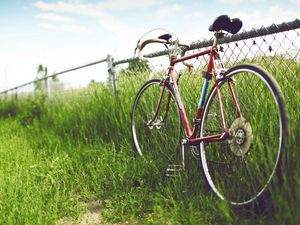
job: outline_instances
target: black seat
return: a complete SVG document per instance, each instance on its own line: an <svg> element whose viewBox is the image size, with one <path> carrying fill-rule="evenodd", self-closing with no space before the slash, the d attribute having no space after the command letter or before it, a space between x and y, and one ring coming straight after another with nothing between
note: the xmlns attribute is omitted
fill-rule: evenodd
<svg viewBox="0 0 300 225"><path fill-rule="evenodd" d="M221 15L214 20L213 24L209 27L209 31L211 31L215 32L223 30L232 34L236 34L241 28L242 26L242 22L240 19L236 18L231 19L228 15Z"/></svg>

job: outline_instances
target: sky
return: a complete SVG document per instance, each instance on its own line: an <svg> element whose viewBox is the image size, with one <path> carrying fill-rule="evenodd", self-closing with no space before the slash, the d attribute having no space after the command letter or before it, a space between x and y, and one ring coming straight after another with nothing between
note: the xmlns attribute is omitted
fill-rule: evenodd
<svg viewBox="0 0 300 225"><path fill-rule="evenodd" d="M176 34L182 42L186 43L211 37L208 28L217 15L225 14L240 18L243 22L243 29L257 28L275 23L289 22L300 17L300 0L211 0L207 1L201 0L48 0L14 0L10 1L0 0L0 91L31 81L37 76L37 68L39 64L46 65L50 74L105 58L110 53L116 60L132 57L137 40L148 30L159 27L164 28ZM104 64L90 69L77 72L77 76L84 77L90 75L85 79L94 79L102 82L107 78L106 65ZM71 73L68 78L70 83L73 78Z"/></svg>

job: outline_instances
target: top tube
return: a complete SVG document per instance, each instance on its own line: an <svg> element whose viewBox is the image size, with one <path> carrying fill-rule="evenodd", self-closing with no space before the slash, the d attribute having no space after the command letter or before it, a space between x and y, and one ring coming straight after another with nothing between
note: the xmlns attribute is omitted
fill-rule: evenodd
<svg viewBox="0 0 300 225"><path fill-rule="evenodd" d="M210 47L209 49L202 51L189 55L178 58L171 60L171 66L173 66L177 63L182 62L186 60L187 60L201 56L211 53L211 52L213 48L214 47Z"/></svg>

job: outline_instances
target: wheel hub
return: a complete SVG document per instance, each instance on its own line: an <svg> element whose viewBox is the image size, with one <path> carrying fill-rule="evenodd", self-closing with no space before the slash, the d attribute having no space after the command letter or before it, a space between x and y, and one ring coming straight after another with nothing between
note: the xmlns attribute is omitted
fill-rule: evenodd
<svg viewBox="0 0 300 225"><path fill-rule="evenodd" d="M245 155L245 154L249 152L251 144L252 144L253 140L252 128L249 122L247 122L245 118L241 117L242 118L237 118L232 124L229 131L230 135L230 139L228 141L230 148L230 149L235 155L240 157Z"/></svg>
<svg viewBox="0 0 300 225"><path fill-rule="evenodd" d="M244 129L240 128L236 131L235 137L236 139L236 143L239 145L241 145L245 142L246 136Z"/></svg>

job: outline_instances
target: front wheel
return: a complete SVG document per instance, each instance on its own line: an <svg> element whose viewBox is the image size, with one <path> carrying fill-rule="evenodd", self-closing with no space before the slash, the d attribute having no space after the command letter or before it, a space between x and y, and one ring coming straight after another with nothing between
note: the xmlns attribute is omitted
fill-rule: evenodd
<svg viewBox="0 0 300 225"><path fill-rule="evenodd" d="M278 171L284 143L288 137L289 131L287 112L282 92L276 82L267 72L253 65L239 65L229 70L226 74L223 80L219 82L225 117L226 124L229 129L230 136L226 141L211 143L200 143L201 162L208 184L216 194L220 198L229 202L234 205L243 205L253 202L265 192L272 179ZM200 136L203 137L223 132L216 86L214 87L208 97L203 113L202 121L200 129ZM228 84L233 81L233 87L241 113L239 113L234 103L232 95Z"/></svg>
<svg viewBox="0 0 300 225"><path fill-rule="evenodd" d="M178 164L180 157L181 146L180 142L181 138L181 125L178 105L174 97L172 89L169 85L164 86L158 78L147 82L142 86L135 99L131 116L131 125L132 137L135 149L138 155L142 156L147 160L156 165L161 171L165 171L169 165ZM161 102L159 103L161 93L162 93Z"/></svg>

